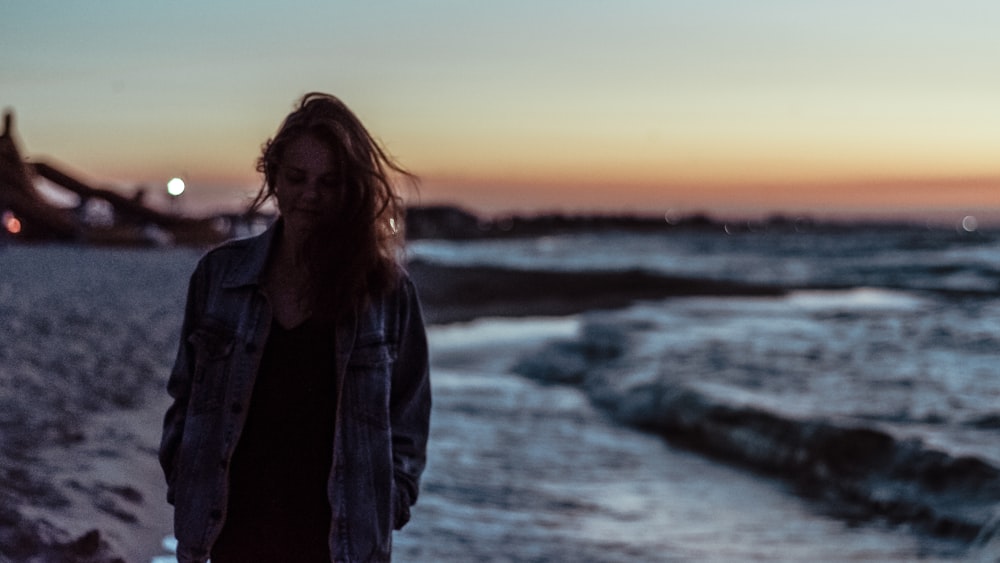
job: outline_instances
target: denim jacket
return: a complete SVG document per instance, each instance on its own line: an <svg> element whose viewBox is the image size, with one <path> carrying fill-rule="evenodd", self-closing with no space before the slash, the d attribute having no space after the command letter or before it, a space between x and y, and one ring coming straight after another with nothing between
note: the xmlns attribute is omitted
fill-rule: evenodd
<svg viewBox="0 0 1000 563"><path fill-rule="evenodd" d="M259 236L231 242L206 253L191 276L179 351L166 389L174 400L166 413L159 456L168 484L168 501L175 506L174 525L180 563L206 560L226 518L229 463L244 425L254 383L271 324L271 309L261 289L262 276L278 223ZM409 507L415 502L424 465L431 403L427 345L420 307L412 282L403 274L398 289L338 323L335 336L337 403L332 462L327 488L332 514L329 544L333 562L390 561L392 530L401 528L409 518Z"/></svg>

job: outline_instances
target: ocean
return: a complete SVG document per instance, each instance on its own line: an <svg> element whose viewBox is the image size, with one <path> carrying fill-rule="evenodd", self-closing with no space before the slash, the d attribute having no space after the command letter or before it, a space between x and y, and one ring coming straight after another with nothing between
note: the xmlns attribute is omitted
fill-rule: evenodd
<svg viewBox="0 0 1000 563"><path fill-rule="evenodd" d="M510 371L539 383L575 388L618 424L662 437L670 445L787 485L789 494L807 500L828 517L858 525L883 524L926 538L946 538L953 542L927 548L926 557L994 560L1000 557L1000 332L1000 232L908 226L845 226L787 225L781 228L705 228L654 233L610 232L467 241L423 240L410 246L410 257L439 263L575 271L640 269L666 275L777 286L786 291L779 297L692 297L643 302L622 310L592 312L580 317L578 330L516 360Z"/></svg>

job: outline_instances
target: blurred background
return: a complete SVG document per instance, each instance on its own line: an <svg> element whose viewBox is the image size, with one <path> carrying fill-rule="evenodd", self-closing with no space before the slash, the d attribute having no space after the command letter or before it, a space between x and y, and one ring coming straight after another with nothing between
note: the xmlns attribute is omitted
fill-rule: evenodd
<svg viewBox="0 0 1000 563"><path fill-rule="evenodd" d="M448 0L364 2L289 1L278 7L266 2L137 2L118 0L89 4L42 1L5 3L0 20L0 105L16 109L27 155L48 155L76 169L89 180L129 192L143 185L165 205L167 181L181 176L189 187L180 204L188 214L241 207L259 184L253 166L256 153L300 95L317 89L341 96L396 156L423 179L420 203L455 203L485 213L575 210L655 213L700 211L723 216L758 216L769 213L925 217L949 221L969 215L995 221L1000 205L996 156L1000 143L1000 75L993 71L1000 46L995 30L1000 10L995 2L972 0L956 5L934 0L811 2L785 0L685 2L652 0L473 3Z"/></svg>
<svg viewBox="0 0 1000 563"><path fill-rule="evenodd" d="M985 1L622 0L386 1L33 2L0 3L0 106L10 110L0 148L0 558L13 561L172 561L171 515L155 454L188 276L207 245L260 230L270 218L237 216L261 184L254 168L261 147L303 93L323 90L341 97L400 162L422 178L419 190L407 191L410 272L419 286L429 328L435 397L428 468L413 521L394 541L401 561L996 561L1000 550L1000 121L1000 3Z"/></svg>

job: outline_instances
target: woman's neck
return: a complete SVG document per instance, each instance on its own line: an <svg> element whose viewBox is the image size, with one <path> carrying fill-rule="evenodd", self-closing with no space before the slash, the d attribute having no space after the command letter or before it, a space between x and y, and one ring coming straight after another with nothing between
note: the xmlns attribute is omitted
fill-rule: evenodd
<svg viewBox="0 0 1000 563"><path fill-rule="evenodd" d="M278 322L287 328L293 328L308 318L312 313L313 301L308 294L310 286L310 270L294 238L285 233L281 233L274 250L274 254L268 265L265 280L265 291L268 296L273 313Z"/></svg>

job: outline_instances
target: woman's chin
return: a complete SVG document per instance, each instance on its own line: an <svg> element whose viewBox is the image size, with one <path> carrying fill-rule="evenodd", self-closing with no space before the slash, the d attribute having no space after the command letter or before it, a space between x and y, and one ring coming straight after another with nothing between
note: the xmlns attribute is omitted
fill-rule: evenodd
<svg viewBox="0 0 1000 563"><path fill-rule="evenodd" d="M306 212L296 212L286 216L285 221L287 228L300 232L308 232L321 227L325 224L324 215L320 213Z"/></svg>

